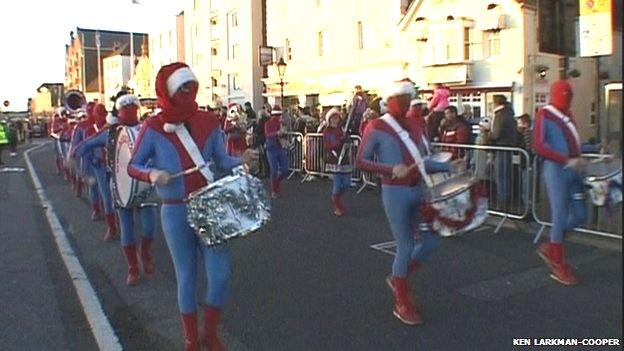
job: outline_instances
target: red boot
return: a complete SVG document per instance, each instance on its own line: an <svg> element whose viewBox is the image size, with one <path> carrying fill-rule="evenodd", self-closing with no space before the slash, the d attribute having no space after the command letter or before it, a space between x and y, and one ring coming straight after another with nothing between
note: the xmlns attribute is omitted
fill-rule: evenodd
<svg viewBox="0 0 624 351"><path fill-rule="evenodd" d="M99 204L99 203L97 204L92 204L92 211L91 218L93 221L100 220L101 218L101 208Z"/></svg>
<svg viewBox="0 0 624 351"><path fill-rule="evenodd" d="M408 325L415 325L422 324L422 320L418 312L413 303L409 292L407 280L406 278L401 278L394 276L392 278L392 285L395 289L394 293L395 303L393 314L404 323Z"/></svg>
<svg viewBox="0 0 624 351"><path fill-rule="evenodd" d="M408 275L417 271L418 271L421 266L421 264L417 261L410 259L408 262ZM389 286L393 293L396 293L396 289L393 284L393 276L389 274L386 278L386 282L388 286Z"/></svg>
<svg viewBox="0 0 624 351"><path fill-rule="evenodd" d="M561 284L569 286L576 285L580 282L573 274L571 266L565 261L563 245L561 244L551 243L550 246L552 261L551 272L550 277Z"/></svg>
<svg viewBox="0 0 624 351"><path fill-rule="evenodd" d="M333 212L335 216L339 217L345 214L345 213L341 198L342 194L334 194L336 195L332 195L332 201L334 206L334 210Z"/></svg>
<svg viewBox="0 0 624 351"><path fill-rule="evenodd" d="M215 307L210 306L206 306L205 311L205 323L202 338L202 344L210 351L226 351L226 349L219 339L218 332L218 326L220 319L220 309Z"/></svg>
<svg viewBox="0 0 624 351"><path fill-rule="evenodd" d="M279 181L277 180L270 180L270 185L271 197L274 199L280 198L279 197L278 189L279 185Z"/></svg>
<svg viewBox="0 0 624 351"><path fill-rule="evenodd" d="M128 267L128 274L126 282L127 286L132 286L136 285L139 281L140 277L138 265L137 252L135 243L130 245L124 246L122 247L123 251Z"/></svg>
<svg viewBox="0 0 624 351"><path fill-rule="evenodd" d="M537 253L544 261L550 269L552 269L553 261L551 257L552 257L551 243L549 242L543 242L538 246Z"/></svg>
<svg viewBox="0 0 624 351"><path fill-rule="evenodd" d="M105 215L105 219L107 226L107 231L104 237L104 241L108 242L113 241L117 238L117 227L116 218L114 213L110 213L112 214L107 214Z"/></svg>
<svg viewBox="0 0 624 351"><path fill-rule="evenodd" d="M197 320L197 316L195 312L191 314L181 314L183 330L184 334L184 351L200 351L199 338L198 333Z"/></svg>
<svg viewBox="0 0 624 351"><path fill-rule="evenodd" d="M153 261L151 251L151 246L154 239L150 238L142 237L140 244L140 254L141 262L143 269L144 273L149 276L153 275L155 271L155 267Z"/></svg>

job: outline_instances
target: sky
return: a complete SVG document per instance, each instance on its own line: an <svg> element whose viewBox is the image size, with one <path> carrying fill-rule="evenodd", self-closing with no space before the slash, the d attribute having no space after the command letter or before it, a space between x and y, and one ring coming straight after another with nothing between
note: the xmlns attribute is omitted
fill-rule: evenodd
<svg viewBox="0 0 624 351"><path fill-rule="evenodd" d="M147 33L158 30L165 19L175 16L182 10L184 0L137 0L138 4L133 4L131 0L0 0L0 104L7 99L10 103L9 108L0 107L4 110L26 110L28 97L35 97L37 87L44 83L64 83L65 55L65 45L69 44L70 32L78 27L92 29L130 31Z"/></svg>

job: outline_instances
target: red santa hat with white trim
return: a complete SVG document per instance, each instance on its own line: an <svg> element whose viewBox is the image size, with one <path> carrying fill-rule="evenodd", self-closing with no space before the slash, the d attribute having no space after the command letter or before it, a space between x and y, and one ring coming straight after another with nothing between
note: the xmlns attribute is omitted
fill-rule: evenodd
<svg viewBox="0 0 624 351"><path fill-rule="evenodd" d="M381 94L383 101L387 102L391 98L396 96L405 95L410 95L413 99L415 96L415 92L414 83L410 80L406 78L402 80L394 82L386 87Z"/></svg>

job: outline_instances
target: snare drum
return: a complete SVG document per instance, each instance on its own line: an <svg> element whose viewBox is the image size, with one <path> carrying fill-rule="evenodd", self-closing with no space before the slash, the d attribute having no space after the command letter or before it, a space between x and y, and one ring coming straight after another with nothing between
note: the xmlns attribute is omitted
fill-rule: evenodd
<svg viewBox="0 0 624 351"><path fill-rule="evenodd" d="M270 201L266 190L262 182L257 178L243 172L241 167L238 167L231 176L227 176L191 193L187 199L188 210L187 221L204 244L208 246L220 245L231 239L246 236L258 230L270 220Z"/></svg>
<svg viewBox="0 0 624 351"><path fill-rule="evenodd" d="M442 236L451 236L467 232L480 226L486 220L488 213L488 199L483 195L479 184L473 176L469 175L460 175L443 181L429 189L427 196L427 200L421 205L422 216L425 222L431 222L433 229Z"/></svg>
<svg viewBox="0 0 624 351"><path fill-rule="evenodd" d="M621 190L622 178L621 160L618 158L614 158L607 160L602 159L590 162L585 169L585 176L584 181L587 186L590 197L595 206L614 205L622 202L622 194Z"/></svg>
<svg viewBox="0 0 624 351"><path fill-rule="evenodd" d="M124 208L139 207L147 205L155 205L157 200L151 184L139 181L129 176L127 170L128 165L130 161L135 141L139 130L139 126L117 126L115 142L115 152L113 158L114 166L112 172L112 192L116 206Z"/></svg>

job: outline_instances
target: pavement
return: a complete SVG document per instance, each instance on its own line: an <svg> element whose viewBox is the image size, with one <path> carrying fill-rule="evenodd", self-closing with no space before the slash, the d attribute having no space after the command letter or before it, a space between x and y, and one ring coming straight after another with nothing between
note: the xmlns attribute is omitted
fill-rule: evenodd
<svg viewBox="0 0 624 351"><path fill-rule="evenodd" d="M392 296L384 280L390 269L393 249L389 243L383 251L372 248L392 240L377 191L372 189L356 195L354 190L346 195L347 215L338 219L331 214L330 181L322 180L301 184L296 176L284 184L283 197L274 201L273 220L257 234L231 242L233 269L231 298L224 309L222 331L229 350L532 350L541 348L513 345L514 338L617 338L622 345L622 241L576 234L571 237L567 246L569 260L575 266L582 283L575 287L565 287L552 281L532 242L536 227L528 222L508 221L497 234L493 233L497 220L493 218L484 226L464 236L444 239L440 249L411 281L425 323L415 327L404 326L392 314ZM0 246L0 271L2 311L0 315L0 350L97 350L54 244L27 174L23 172L0 173L0 220L3 240ZM52 146L48 146L31 154L36 171L124 349L129 350L181 350L181 332L177 307L175 275L163 235L158 231L155 240L156 275L133 287L125 286L126 269L119 243L103 243L104 223L89 220L90 211L85 200L76 198L65 180L55 172ZM572 350L618 350L622 347L602 347L566 348Z"/></svg>

